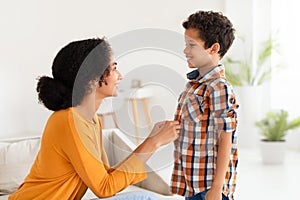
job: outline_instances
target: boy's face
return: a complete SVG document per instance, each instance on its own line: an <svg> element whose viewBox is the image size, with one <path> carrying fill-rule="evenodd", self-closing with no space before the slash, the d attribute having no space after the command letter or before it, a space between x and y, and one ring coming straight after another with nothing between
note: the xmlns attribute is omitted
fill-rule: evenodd
<svg viewBox="0 0 300 200"><path fill-rule="evenodd" d="M186 46L184 50L184 53L187 59L188 65L191 68L197 68L205 70L207 68L211 68L213 65L212 57L211 52L211 48L204 49L204 41L199 38L199 34L198 30L193 28L190 28L185 31L185 38Z"/></svg>

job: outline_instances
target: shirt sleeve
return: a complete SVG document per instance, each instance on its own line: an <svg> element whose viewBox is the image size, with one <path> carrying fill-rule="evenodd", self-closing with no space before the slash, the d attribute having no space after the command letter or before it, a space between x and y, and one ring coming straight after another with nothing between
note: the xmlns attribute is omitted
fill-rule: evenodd
<svg viewBox="0 0 300 200"><path fill-rule="evenodd" d="M78 175L87 186L99 197L109 197L114 195L125 188L130 185L138 182L146 178L146 174L145 172L144 165L138 157L133 154L122 162L117 168L108 168L87 150L81 141L76 130L72 124L75 121L71 119L69 121L72 136L68 142L62 146L64 153L68 155L68 159L70 160L70 163L75 170Z"/></svg>
<svg viewBox="0 0 300 200"><path fill-rule="evenodd" d="M210 95L209 94L210 100L210 109L212 113L214 119L214 123L218 131L230 133L234 132L236 130L237 118L236 109L238 108L238 104L236 102L236 97L231 86L227 82L221 81L220 81L211 88Z"/></svg>

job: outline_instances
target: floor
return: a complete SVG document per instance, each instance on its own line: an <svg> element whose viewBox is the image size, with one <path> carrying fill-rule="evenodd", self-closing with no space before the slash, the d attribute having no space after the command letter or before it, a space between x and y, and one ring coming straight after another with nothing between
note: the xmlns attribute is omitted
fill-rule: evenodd
<svg viewBox="0 0 300 200"><path fill-rule="evenodd" d="M273 165L267 165L262 163L261 157L259 149L253 149L239 148L239 157L238 174L237 187L235 195L235 200L284 200L288 199L295 200L299 200L300 198L299 190L300 184L300 151L291 150L287 150L283 164ZM161 171L163 177L167 177L171 176L171 171L167 172ZM163 151L158 154L163 156L164 152ZM152 158L155 160L161 160L161 158ZM182 198L174 197L172 198L178 200Z"/></svg>
<svg viewBox="0 0 300 200"><path fill-rule="evenodd" d="M240 149L238 183L235 198L237 200L274 200L291 199L295 200L300 199L299 195L300 177L300 152L291 150L288 150L283 164L277 165L264 165L261 160L260 155L258 150Z"/></svg>

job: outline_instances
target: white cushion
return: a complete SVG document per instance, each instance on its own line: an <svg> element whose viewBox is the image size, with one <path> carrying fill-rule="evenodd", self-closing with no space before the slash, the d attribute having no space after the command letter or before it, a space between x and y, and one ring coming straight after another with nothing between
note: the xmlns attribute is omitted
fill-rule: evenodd
<svg viewBox="0 0 300 200"><path fill-rule="evenodd" d="M27 138L16 140L4 140L0 141L0 192L5 193L10 193L14 192L23 181L29 171L37 153L39 149L40 141L40 137L34 138Z"/></svg>
<svg viewBox="0 0 300 200"><path fill-rule="evenodd" d="M128 156L136 147L126 135L116 128L113 132L111 144L113 145L113 149L109 150L113 152L113 156L114 158L113 163L109 164L114 165L118 163ZM136 184L138 186L151 191L164 195L172 195L169 184L157 173L148 165L146 163L145 167L147 172L147 179L144 180Z"/></svg>

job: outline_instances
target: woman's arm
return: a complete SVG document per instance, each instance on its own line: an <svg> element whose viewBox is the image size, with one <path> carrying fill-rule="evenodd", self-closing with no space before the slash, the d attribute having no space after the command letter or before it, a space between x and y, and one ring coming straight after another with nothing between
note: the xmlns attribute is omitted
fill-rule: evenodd
<svg viewBox="0 0 300 200"><path fill-rule="evenodd" d="M161 146L170 142L176 138L179 126L178 127L178 122L170 121L172 122L166 122L162 125L161 123L155 126L155 127L147 139L129 156L127 158L112 169L105 169L104 165L90 153L86 149L78 136L75 129L73 129L73 138L63 140L69 144L64 144L64 149L70 159L72 165L76 172L87 186L99 197L108 197L113 195L130 185L140 181L146 178L146 175L144 167L144 162Z"/></svg>
<svg viewBox="0 0 300 200"><path fill-rule="evenodd" d="M132 156L136 156L144 163L147 161L158 148L175 140L178 136L179 130L180 130L180 126L178 121L162 121L164 122L159 122L154 125L154 127L149 135L133 152L128 158ZM120 167L127 159L126 159L114 167L115 169Z"/></svg>

